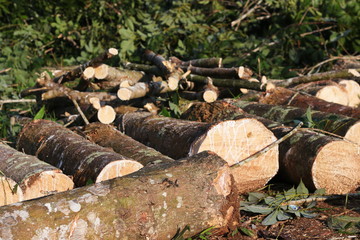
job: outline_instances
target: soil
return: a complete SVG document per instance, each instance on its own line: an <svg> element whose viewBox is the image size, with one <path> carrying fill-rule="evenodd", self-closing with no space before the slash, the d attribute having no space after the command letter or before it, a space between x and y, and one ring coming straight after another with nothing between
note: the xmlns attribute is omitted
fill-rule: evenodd
<svg viewBox="0 0 360 240"><path fill-rule="evenodd" d="M326 220L332 216L343 216L360 217L360 198L357 194L356 198L349 196L347 202L345 196L337 199L327 200L324 202L318 202L314 209L318 215L314 218L296 218L285 221L280 221L273 225L269 226L265 226L260 223L264 219L264 215L258 215L251 213L241 211L240 223L237 230L224 234L212 234L211 237L206 238L210 240L225 240L223 239L238 240L265 239L294 240L307 240L312 239L325 240L356 239L360 239L360 235L352 234L346 234L332 229L327 226ZM243 228L250 229L254 234L252 237L248 236L239 229Z"/></svg>

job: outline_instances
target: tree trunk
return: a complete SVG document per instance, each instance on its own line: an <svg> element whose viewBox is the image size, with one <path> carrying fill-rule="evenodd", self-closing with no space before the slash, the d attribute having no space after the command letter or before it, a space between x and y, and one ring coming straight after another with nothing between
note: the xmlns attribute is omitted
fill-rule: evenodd
<svg viewBox="0 0 360 240"><path fill-rule="evenodd" d="M45 120L35 120L25 126L19 135L17 145L18 149L28 154L35 155L40 159L48 163L61 169L66 174L73 175L73 179L76 186L84 186L88 181L99 182L112 178L125 175L136 171L143 166L139 163L105 148L99 146L70 131L57 123Z"/></svg>
<svg viewBox="0 0 360 240"><path fill-rule="evenodd" d="M21 189L15 181L9 178L4 176L0 176L0 206L6 205L18 202L24 200L23 195L23 193Z"/></svg>
<svg viewBox="0 0 360 240"><path fill-rule="evenodd" d="M331 103L311 96L307 96L297 92L284 88L278 87L268 91L264 97L260 99L260 103L270 104L277 105L288 105L307 109L305 108L311 107L311 109L326 112L345 115L351 117L356 118L360 117L360 108L354 108L334 103Z"/></svg>
<svg viewBox="0 0 360 240"><path fill-rule="evenodd" d="M136 113L129 113L121 116L116 122L119 129L136 140L156 149L162 153L175 159L179 159L206 150L210 150L216 153L231 165L243 159L260 150L277 139L273 135L264 125L252 118L246 118L234 121L224 121L217 123L202 123L155 116L147 113L139 112ZM244 192L262 187L265 184L276 174L278 167L278 149L276 147L267 153L240 167L231 169L240 192Z"/></svg>
<svg viewBox="0 0 360 240"><path fill-rule="evenodd" d="M157 165L151 168L145 168L133 174L51 196L34 201L25 202L0 208L0 238L5 239L124 239L169 239L173 237L178 229L184 229L186 225L190 225L190 231L185 233L184 237L189 237L207 228L212 227L220 228L226 232L228 228L233 229L237 223L239 215L238 208L238 194L234 186L230 171L225 161L213 153L204 152L187 159L163 165Z"/></svg>
<svg viewBox="0 0 360 240"><path fill-rule="evenodd" d="M310 190L325 188L328 194L344 194L356 189L359 185L360 181L360 176L358 173L360 170L360 156L359 147L355 144L332 137L306 130L297 131L297 132L279 145L279 156L280 164L279 175L287 181L298 184L301 179ZM207 103L202 103L194 104L182 117L188 119L200 121L220 121L224 119L237 119L248 118L249 114L243 114L242 110L226 102L216 102L211 104ZM291 130L291 128L282 126L278 123L259 117L255 117L265 125L279 138L283 136Z"/></svg>
<svg viewBox="0 0 360 240"><path fill-rule="evenodd" d="M99 123L91 123L85 127L84 132L89 139L95 143L103 147L112 148L116 152L124 156L128 157L137 161L144 165L144 166L151 163L156 164L170 162L174 160L166 156L151 148L146 146L139 142L124 134L117 130L112 126Z"/></svg>
<svg viewBox="0 0 360 240"><path fill-rule="evenodd" d="M257 103L234 100L227 100L232 104L240 108L247 113L255 115L275 121L287 125L291 125L295 124L294 120L302 121L310 127L317 128L346 138L356 143L360 144L360 121L356 118L352 118L341 115L317 111L310 111L311 120L306 109L289 106L281 106L265 104L261 104Z"/></svg>
<svg viewBox="0 0 360 240"><path fill-rule="evenodd" d="M36 158L17 151L14 149L4 144L0 144L0 170L5 176L15 181L20 187L23 193L23 199L25 200L39 197L51 194L51 193L65 191L73 188L74 184L72 180L58 169ZM3 202L2 198L0 202Z"/></svg>

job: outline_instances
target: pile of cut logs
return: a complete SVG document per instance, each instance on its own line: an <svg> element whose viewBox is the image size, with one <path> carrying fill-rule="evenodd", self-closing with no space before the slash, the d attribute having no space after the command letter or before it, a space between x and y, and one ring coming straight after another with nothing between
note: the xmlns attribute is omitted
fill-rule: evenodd
<svg viewBox="0 0 360 240"><path fill-rule="evenodd" d="M168 60L150 51L145 51L145 59L153 65L127 63L123 69L112 67L105 64L108 59L118 54L117 49L111 48L99 56L65 73L55 73L53 78L46 71L38 78L35 86L22 92L22 96L35 95L39 106L44 105L56 113L62 124L47 120L28 120L18 137L15 149L0 143L0 204L7 205L0 208L0 239L54 238L147 239L169 239L188 224L191 228L184 236L191 236L212 225L220 232L225 232L237 226L239 215L239 194L259 189L268 183L275 175L287 182L297 184L301 179L310 190L325 188L328 194L343 194L356 190L360 184L360 109L356 107L360 102L359 72L355 69L342 69L284 80L257 80L249 68L223 68L219 58L200 59L184 62L173 56ZM183 99L194 100L178 119L157 115L168 94L176 91ZM226 98L240 93L241 98ZM70 87L74 80L79 80L76 86ZM308 128L299 128L304 122ZM258 101L243 101L250 98Z"/></svg>

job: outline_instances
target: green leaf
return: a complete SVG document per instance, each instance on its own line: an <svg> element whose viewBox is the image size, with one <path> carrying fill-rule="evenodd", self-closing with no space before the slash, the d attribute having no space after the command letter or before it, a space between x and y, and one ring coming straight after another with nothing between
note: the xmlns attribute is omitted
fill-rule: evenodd
<svg viewBox="0 0 360 240"><path fill-rule="evenodd" d="M302 198L305 198L309 196L309 192L305 185L304 184L302 180L301 180L297 188L296 187L296 192L299 196L300 194Z"/></svg>
<svg viewBox="0 0 360 240"><path fill-rule="evenodd" d="M290 200L290 199L294 198L295 194L296 196L296 191L294 187L292 187L292 188L286 191L284 191L284 193L286 200Z"/></svg>
<svg viewBox="0 0 360 240"><path fill-rule="evenodd" d="M240 231L244 234L250 237L254 237L255 235L255 233L251 230L247 228L243 227L240 227Z"/></svg>
<svg viewBox="0 0 360 240"><path fill-rule="evenodd" d="M291 215L281 210L279 210L279 212L277 216L277 220L280 221L289 220L287 219L292 219Z"/></svg>
<svg viewBox="0 0 360 240"><path fill-rule="evenodd" d="M307 211L300 211L301 216L305 217L306 218L314 218L319 214L311 212Z"/></svg>
<svg viewBox="0 0 360 240"><path fill-rule="evenodd" d="M264 193L255 192L251 192L249 193L248 194L248 202L255 203L257 203L263 199L268 195Z"/></svg>
<svg viewBox="0 0 360 240"><path fill-rule="evenodd" d="M280 211L276 210L274 211L266 217L264 219L262 222L262 225L266 225L266 226L275 224L276 222L277 224L277 217L279 213L279 212Z"/></svg>
<svg viewBox="0 0 360 240"><path fill-rule="evenodd" d="M314 195L320 195L321 196L326 194L326 189L322 188L320 189L316 189L314 193Z"/></svg>
<svg viewBox="0 0 360 240"><path fill-rule="evenodd" d="M273 208L262 205L250 205L242 207L242 210L255 213L263 214L267 214L271 213L274 209Z"/></svg>
<svg viewBox="0 0 360 240"><path fill-rule="evenodd" d="M43 119L45 114L45 105L43 105L39 111L38 111L34 117L34 120L41 119Z"/></svg>

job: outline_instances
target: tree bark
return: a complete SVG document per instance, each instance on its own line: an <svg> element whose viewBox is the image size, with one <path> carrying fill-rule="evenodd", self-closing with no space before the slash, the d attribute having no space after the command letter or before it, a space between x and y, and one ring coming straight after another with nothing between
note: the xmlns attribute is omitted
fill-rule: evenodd
<svg viewBox="0 0 360 240"><path fill-rule="evenodd" d="M255 115L275 121L287 125L291 125L295 124L294 120L302 121L306 124L310 124L308 117L307 109L300 108L289 106L281 106L265 104L235 100L226 100L236 106L240 108L247 113ZM356 118L352 118L341 115L317 111L310 111L311 119L314 126L308 126L310 127L317 128L346 138L356 143L360 144L360 120Z"/></svg>
<svg viewBox="0 0 360 240"><path fill-rule="evenodd" d="M24 200L35 198L51 194L51 193L65 191L73 188L74 184L72 180L61 172L61 170L36 158L17 151L14 149L4 144L0 144L0 170L5 176L12 179L18 184L22 191Z"/></svg>
<svg viewBox="0 0 360 240"><path fill-rule="evenodd" d="M124 175L136 171L143 166L139 163L105 148L99 146L70 131L57 123L45 120L35 120L25 126L19 135L17 145L18 149L28 154L35 155L40 159L48 163L61 169L66 174L73 175L73 179L76 186L84 186L88 181L97 182Z"/></svg>
<svg viewBox="0 0 360 240"><path fill-rule="evenodd" d="M326 112L345 115L351 117L356 118L360 118L360 109L329 102L311 96L307 96L297 92L284 88L277 87L277 88L269 90L265 96L261 98L259 102L261 103L277 105L288 105L302 108L306 108L310 107L311 109Z"/></svg>
<svg viewBox="0 0 360 240"><path fill-rule="evenodd" d="M25 202L0 208L0 238L5 239L110 239L169 239L173 237L178 229L184 229L186 225L190 225L190 232L185 232L184 237L189 237L207 228L212 227L220 228L224 232L234 228L237 223L239 215L238 208L238 195L226 162L216 155L209 152L204 152L187 159L153 167L141 170L136 173L119 178L47 197L34 201Z"/></svg>
<svg viewBox="0 0 360 240"><path fill-rule="evenodd" d="M89 140L103 147L112 148L115 152L139 162L144 166L151 163L156 164L170 162L174 160L169 157L164 155L157 151L139 142L124 134L117 130L112 126L99 123L92 123L84 128L84 132Z"/></svg>
<svg viewBox="0 0 360 240"><path fill-rule="evenodd" d="M6 205L18 202L24 200L23 195L23 193L21 189L15 181L9 178L4 176L0 176L0 206Z"/></svg>
<svg viewBox="0 0 360 240"><path fill-rule="evenodd" d="M174 159L179 159L206 150L210 150L216 153L231 165L243 159L260 150L277 139L274 136L268 129L255 119L250 118L246 118L234 121L224 121L217 123L201 123L156 116L146 113L139 112L122 115L115 123L121 131L138 141ZM278 149L274 148L265 154L240 167L231 169L240 192L244 192L262 187L276 174L278 167Z"/></svg>
<svg viewBox="0 0 360 240"><path fill-rule="evenodd" d="M280 161L279 175L286 181L297 184L302 180L308 188L313 190L323 188L325 188L328 194L343 194L354 190L359 186L360 180L360 176L358 173L360 169L360 153L357 145L340 139L306 130L297 131L297 132L279 145L279 163ZM227 119L239 119L248 118L250 115L242 113L242 110L226 102L216 102L214 103L202 103L194 104L187 112L183 114L182 118L200 121L219 121ZM283 136L292 129L289 127L285 127L276 122L271 121L260 117L254 117L265 125L279 138Z"/></svg>

